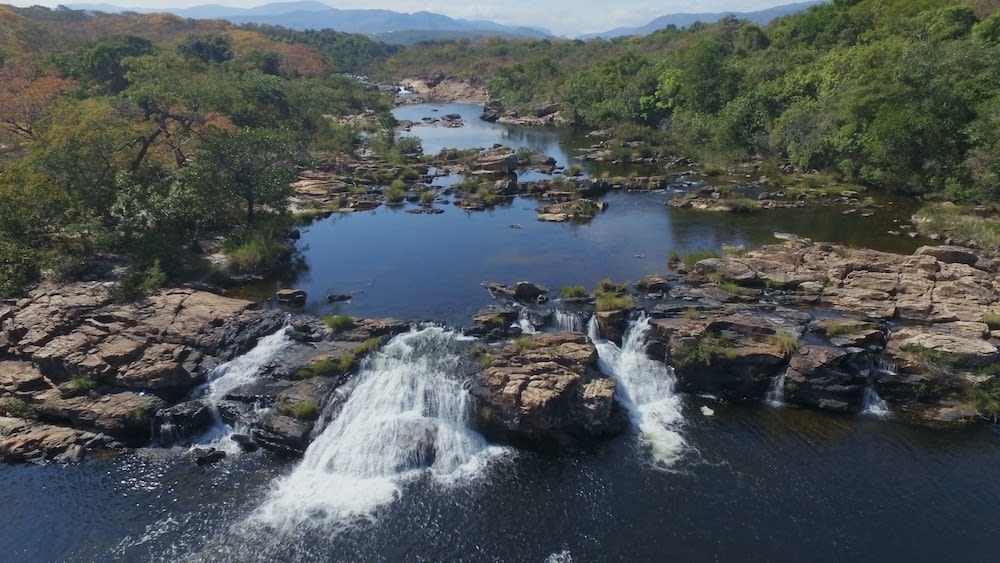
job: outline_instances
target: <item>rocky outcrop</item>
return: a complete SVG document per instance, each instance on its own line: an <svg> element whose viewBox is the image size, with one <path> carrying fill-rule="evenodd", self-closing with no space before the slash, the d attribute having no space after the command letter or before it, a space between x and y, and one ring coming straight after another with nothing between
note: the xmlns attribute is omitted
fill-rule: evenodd
<svg viewBox="0 0 1000 563"><path fill-rule="evenodd" d="M523 337L496 353L474 382L471 393L480 401L479 421L488 434L501 439L538 444L574 444L613 434L622 430L625 422L621 408L615 400L615 381L602 375L597 368L597 350L591 341L582 334L564 332Z"/></svg>
<svg viewBox="0 0 1000 563"><path fill-rule="evenodd" d="M119 446L107 435L77 429L51 425L20 418L0 417L0 461L7 463L33 462L38 463L74 463L82 461L88 451L112 448Z"/></svg>
<svg viewBox="0 0 1000 563"><path fill-rule="evenodd" d="M282 313L256 311L252 303L192 289L161 290L136 303L124 304L112 303L110 283L88 282L59 287L43 286L12 306L0 325L0 354L12 360L0 362L0 399L6 397L20 400L37 414L41 424L33 424L30 432L35 444L41 432L57 432L60 437L104 434L131 445L147 443L156 413L187 394L193 387L204 381L207 373L217 365L252 347L258 338L277 329L284 321ZM37 454L16 455L11 459L48 459L43 450Z"/></svg>
<svg viewBox="0 0 1000 563"><path fill-rule="evenodd" d="M772 380L780 374L804 329L806 319L792 311L779 311L767 316L742 312L727 313L720 316L698 314L686 314L680 317L654 319L651 324L659 345L652 349L665 350L669 361L676 371L679 390L694 393L706 393L725 398L742 400L763 398Z"/></svg>
<svg viewBox="0 0 1000 563"><path fill-rule="evenodd" d="M857 412L862 409L864 392L871 360L869 353L864 349L806 344L802 346L791 358L787 370L784 383L784 398L786 402L837 412Z"/></svg>

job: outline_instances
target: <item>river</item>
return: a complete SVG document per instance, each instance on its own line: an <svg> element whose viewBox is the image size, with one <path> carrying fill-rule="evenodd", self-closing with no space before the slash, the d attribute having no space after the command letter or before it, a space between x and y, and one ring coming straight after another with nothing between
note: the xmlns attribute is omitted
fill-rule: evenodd
<svg viewBox="0 0 1000 563"><path fill-rule="evenodd" d="M430 328L399 337L363 369L339 418L329 425L302 460L281 460L263 453L242 455L210 467L195 467L181 449L148 448L75 466L0 466L0 538L5 560L248 561L760 561L993 560L998 527L1000 437L992 427L942 432L869 416L846 417L795 408L723 403L709 398L675 395L661 368L641 362L639 340L619 348L601 342L602 365L631 390L633 430L594 450L554 453L520 451L488 444L464 423L470 413L464 383L471 368L460 361L465 339L446 329ZM753 246L773 241L773 231L889 250L911 251L919 242L884 233L909 214L904 202L894 202L873 217L843 216L837 207L721 216L665 208L666 193L610 193L608 211L587 225L537 223L533 201L520 199L489 212L470 213L448 206L441 216L414 215L386 208L329 218L304 229L300 244L307 269L293 283L309 291L308 312L442 320L453 326L468 324L470 313L490 302L479 282L529 279L554 287L579 283L591 287L601 278L626 280L665 270L667 253L717 247L723 243ZM564 161L582 141L566 131L510 128L476 122L477 107L451 104L400 107L401 118L461 112L468 129L416 128L427 148L526 144ZM353 301L330 306L323 297L327 292L356 293ZM433 436L434 455L427 457L424 436Z"/></svg>

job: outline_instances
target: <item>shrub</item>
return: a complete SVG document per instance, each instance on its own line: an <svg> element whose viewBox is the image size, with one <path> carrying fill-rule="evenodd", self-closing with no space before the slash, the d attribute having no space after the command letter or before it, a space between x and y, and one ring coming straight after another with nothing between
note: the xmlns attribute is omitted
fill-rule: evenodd
<svg viewBox="0 0 1000 563"><path fill-rule="evenodd" d="M491 190L485 187L481 187L476 192L476 197L480 200L485 204L489 206L495 205L498 199L497 194Z"/></svg>
<svg viewBox="0 0 1000 563"><path fill-rule="evenodd" d="M529 336L522 336L514 340L514 345L517 351L520 353L536 348L537 345L534 339Z"/></svg>
<svg viewBox="0 0 1000 563"><path fill-rule="evenodd" d="M16 397L0 398L0 414L7 416L19 418L30 419L36 418L37 414L33 408L21 399Z"/></svg>
<svg viewBox="0 0 1000 563"><path fill-rule="evenodd" d="M737 198L730 201L728 206L732 213L743 214L748 214L757 212L761 210L761 207L758 201L747 198Z"/></svg>
<svg viewBox="0 0 1000 563"><path fill-rule="evenodd" d="M324 323L328 328L338 331L350 329L355 325L354 320L351 316L345 315L328 315L322 318Z"/></svg>
<svg viewBox="0 0 1000 563"><path fill-rule="evenodd" d="M988 311L983 313L982 318L982 322L988 325L991 330L996 330L1000 329L1000 313L990 312L992 311Z"/></svg>
<svg viewBox="0 0 1000 563"><path fill-rule="evenodd" d="M611 293L606 293L598 296L596 300L596 311L610 311L626 309L632 309L634 306L634 301L630 295L619 295Z"/></svg>
<svg viewBox="0 0 1000 563"><path fill-rule="evenodd" d="M858 334L861 329L861 325L856 324L852 324L834 320L827 322L824 328L825 335L829 338L833 338L839 336L851 335Z"/></svg>
<svg viewBox="0 0 1000 563"><path fill-rule="evenodd" d="M87 392L95 388L96 383L90 375L86 374L75 374L70 381L70 388L74 391L82 393Z"/></svg>
<svg viewBox="0 0 1000 563"><path fill-rule="evenodd" d="M398 204L403 202L405 198L405 186L402 180L397 179L393 181L388 190L384 194L386 202L392 204Z"/></svg>
<svg viewBox="0 0 1000 563"><path fill-rule="evenodd" d="M422 203L426 205L430 205L434 201L437 196L436 192L432 190L425 190L420 193L420 199Z"/></svg>
<svg viewBox="0 0 1000 563"><path fill-rule="evenodd" d="M711 258L719 258L719 253L714 250L705 250L699 250L691 252L685 255L682 260L685 266L689 269L693 268L699 261Z"/></svg>
<svg viewBox="0 0 1000 563"><path fill-rule="evenodd" d="M584 298L587 294L585 287L581 285L563 286L561 293L562 297L567 298Z"/></svg>
<svg viewBox="0 0 1000 563"><path fill-rule="evenodd" d="M278 240L272 233L266 231L262 232L256 231L233 245L227 252L232 268L241 272L254 272L273 268L286 257L290 251L283 241Z"/></svg>
<svg viewBox="0 0 1000 563"><path fill-rule="evenodd" d="M122 303L137 299L146 293L164 286L168 282L168 278L160 266L160 262L157 258L151 265L145 268L136 264L131 265L112 291L112 297L114 301Z"/></svg>
<svg viewBox="0 0 1000 563"><path fill-rule="evenodd" d="M11 242L0 240L0 298L19 295L25 285L36 279L39 273L35 254L30 248Z"/></svg>
<svg viewBox="0 0 1000 563"><path fill-rule="evenodd" d="M793 333L781 331L770 337L769 341L774 345L780 349L783 355L788 356L798 351L801 344L797 335Z"/></svg>
<svg viewBox="0 0 1000 563"><path fill-rule="evenodd" d="M708 335L700 338L691 343L686 343L673 351L672 358L674 366L679 368L690 367L700 364L708 367L716 357L732 358L735 354L731 349L731 343L724 338Z"/></svg>
<svg viewBox="0 0 1000 563"><path fill-rule="evenodd" d="M994 377L988 381L972 388L967 393L967 398L972 402L980 416L992 420L995 424L1000 418L1000 379Z"/></svg>
<svg viewBox="0 0 1000 563"><path fill-rule="evenodd" d="M286 416L291 416L297 419L304 420L314 419L318 417L318 408L314 401L308 400L289 405L283 402L279 407L278 412Z"/></svg>

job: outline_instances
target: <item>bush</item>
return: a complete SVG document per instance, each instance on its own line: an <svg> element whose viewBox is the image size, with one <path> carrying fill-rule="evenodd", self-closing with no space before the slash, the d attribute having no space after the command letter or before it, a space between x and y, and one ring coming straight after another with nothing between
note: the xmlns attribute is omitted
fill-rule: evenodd
<svg viewBox="0 0 1000 563"><path fill-rule="evenodd" d="M324 323L328 328L338 331L350 329L354 326L354 320L351 316L345 315L328 315L322 318Z"/></svg>
<svg viewBox="0 0 1000 563"><path fill-rule="evenodd" d="M289 248L282 240L278 240L273 233L266 231L256 231L242 239L229 249L227 253L233 269L240 272L257 272L274 268L289 255Z"/></svg>
<svg viewBox="0 0 1000 563"><path fill-rule="evenodd" d="M983 313L982 318L982 322L988 325L991 330L996 330L1000 329L1000 313L990 312L992 311L988 311Z"/></svg>
<svg viewBox="0 0 1000 563"><path fill-rule="evenodd" d="M148 292L165 286L169 280L160 266L159 259L155 259L151 265L145 268L136 264L131 265L118 283L112 293L112 299L117 302L122 303L136 300Z"/></svg>
<svg viewBox="0 0 1000 563"><path fill-rule="evenodd" d="M278 409L279 413L286 416L291 416L297 419L304 420L314 419L318 417L318 408L314 401L307 400L290 405L286 403L282 403Z"/></svg>
<svg viewBox="0 0 1000 563"><path fill-rule="evenodd" d="M732 358L734 354L729 341L723 338L709 335L702 337L691 343L687 343L674 350L672 354L673 365L678 368L689 367L699 364L709 366L715 358L720 357Z"/></svg>
<svg viewBox="0 0 1000 563"><path fill-rule="evenodd" d="M33 408L21 399L16 397L0 398L0 414L7 416L19 418L30 419L36 418L37 414Z"/></svg>
<svg viewBox="0 0 1000 563"><path fill-rule="evenodd" d="M761 210L761 207L758 201L747 198L736 198L728 202L728 207L732 213L743 214L748 214L757 212Z"/></svg>
<svg viewBox="0 0 1000 563"><path fill-rule="evenodd" d="M34 252L30 248L11 242L0 240L0 298L12 297L21 293L25 285L37 279L38 273L37 258Z"/></svg>
<svg viewBox="0 0 1000 563"><path fill-rule="evenodd" d="M562 287L561 294L563 298L582 298L586 296L587 292L584 286L580 285L568 285Z"/></svg>
<svg viewBox="0 0 1000 563"><path fill-rule="evenodd" d="M778 347L785 356L793 354L799 350L801 344L797 335L789 332L779 332L769 338L769 342Z"/></svg>
<svg viewBox="0 0 1000 563"><path fill-rule="evenodd" d="M403 202L405 198L405 186L402 180L397 179L393 181L388 190L385 191L384 196L387 203L392 204L399 204Z"/></svg>
<svg viewBox="0 0 1000 563"><path fill-rule="evenodd" d="M80 393L88 392L96 387L96 383L90 375L86 374L75 374L70 381L70 388L74 391Z"/></svg>
<svg viewBox="0 0 1000 563"><path fill-rule="evenodd" d="M425 205L430 205L436 199L437 195L435 191L431 190L425 190L420 193L420 198L421 202Z"/></svg>
<svg viewBox="0 0 1000 563"><path fill-rule="evenodd" d="M483 187L476 190L476 197L485 204L489 206L495 205L498 199L497 194L488 188Z"/></svg>
<svg viewBox="0 0 1000 563"><path fill-rule="evenodd" d="M627 309L632 309L634 306L634 301L630 295L619 295L611 293L600 294L596 299L596 311L611 311Z"/></svg>
<svg viewBox="0 0 1000 563"><path fill-rule="evenodd" d="M682 260L685 266L689 269L693 268L699 261L711 258L716 258L720 257L719 253L714 250L698 250L689 253L684 256Z"/></svg>
<svg viewBox="0 0 1000 563"><path fill-rule="evenodd" d="M834 320L826 323L824 330L825 335L829 338L833 338L838 336L842 336L858 334L861 329L861 325L845 323L843 322Z"/></svg>
<svg viewBox="0 0 1000 563"><path fill-rule="evenodd" d="M528 336L522 336L514 340L514 345L516 349L520 354L526 351L531 350L537 347L537 343L532 337Z"/></svg>

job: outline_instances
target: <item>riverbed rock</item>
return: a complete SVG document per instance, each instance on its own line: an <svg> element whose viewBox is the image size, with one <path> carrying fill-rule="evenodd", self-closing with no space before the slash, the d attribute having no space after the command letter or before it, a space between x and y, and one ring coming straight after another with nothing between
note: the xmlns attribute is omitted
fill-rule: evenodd
<svg viewBox="0 0 1000 563"><path fill-rule="evenodd" d="M214 414L211 406L202 400L191 400L157 411L153 427L153 441L162 447L169 447L176 444L184 444L189 443L191 439L211 426L214 421Z"/></svg>
<svg viewBox="0 0 1000 563"><path fill-rule="evenodd" d="M837 412L857 412L861 410L870 361L869 353L863 349L813 345L803 345L791 358L784 381L784 400L791 403Z"/></svg>
<svg viewBox="0 0 1000 563"><path fill-rule="evenodd" d="M278 311L258 311L252 303L190 288L157 290L139 301L125 304L114 303L111 298L112 283L84 282L59 286L41 286L11 307L0 327L0 356L8 358L0 363L0 397L15 396L36 410L42 424L62 425L86 432L103 433L134 446L148 442L157 412L185 396L218 364L250 349L260 337L278 329L284 322L284 314Z"/></svg>
<svg viewBox="0 0 1000 563"><path fill-rule="evenodd" d="M971 266L976 264L979 260L979 255L967 248L949 245L943 245L941 246L924 246L917 249L914 254L917 256L930 256L941 262L950 263L966 264Z"/></svg>
<svg viewBox="0 0 1000 563"><path fill-rule="evenodd" d="M664 293L669 291L669 283L666 275L649 274L643 277L634 284L636 290L645 293Z"/></svg>
<svg viewBox="0 0 1000 563"><path fill-rule="evenodd" d="M218 450L213 447L208 448L196 448L190 451L190 455L195 464L199 466L211 465L219 462L225 459L227 455L225 451Z"/></svg>
<svg viewBox="0 0 1000 563"><path fill-rule="evenodd" d="M24 462L41 463L77 463L84 459L88 451L115 447L116 445L109 436L77 429L46 424L35 421L8 417L0 417L0 461L7 463L20 463Z"/></svg>
<svg viewBox="0 0 1000 563"><path fill-rule="evenodd" d="M615 383L613 379L602 375L597 368L597 350L591 341L583 334L564 332L529 336L507 346L493 356L489 366L482 371L473 383L472 393L480 401L479 420L487 434L500 439L539 444L576 444L620 432L625 424L621 410L614 397Z"/></svg>

